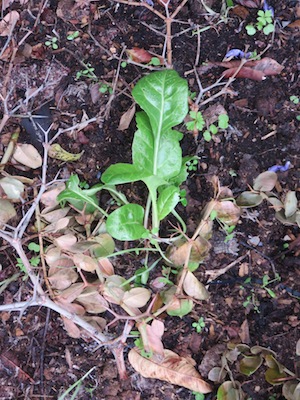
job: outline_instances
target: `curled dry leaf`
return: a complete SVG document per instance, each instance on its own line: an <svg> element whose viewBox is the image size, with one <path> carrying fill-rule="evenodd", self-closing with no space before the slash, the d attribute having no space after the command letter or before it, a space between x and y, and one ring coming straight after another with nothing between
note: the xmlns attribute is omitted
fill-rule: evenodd
<svg viewBox="0 0 300 400"><path fill-rule="evenodd" d="M151 294L149 290L145 288L138 287L134 288L133 288L128 291L126 291L123 297L123 301L122 302L127 306L137 308L144 307L147 303L151 296Z"/></svg>
<svg viewBox="0 0 300 400"><path fill-rule="evenodd" d="M72 234L67 234L59 237L54 240L54 244L63 250L68 250L70 249L76 244L77 240L76 236Z"/></svg>
<svg viewBox="0 0 300 400"><path fill-rule="evenodd" d="M16 11L10 11L0 22L0 36L9 36L12 32L16 24L20 17L19 13Z"/></svg>
<svg viewBox="0 0 300 400"><path fill-rule="evenodd" d="M76 282L78 278L78 275L76 271L72 269L60 269L55 272L55 273L51 275L48 279L52 287L59 290L63 290L71 286L71 284Z"/></svg>
<svg viewBox="0 0 300 400"><path fill-rule="evenodd" d="M8 200L0 199L0 227L4 224L6 223L12 218L16 216L16 212L13 206Z"/></svg>
<svg viewBox="0 0 300 400"><path fill-rule="evenodd" d="M127 49L126 51L129 57L135 62L146 64L150 62L154 57L159 59L160 63L160 65L163 65L164 61L162 57L148 51L142 48L135 47L131 49Z"/></svg>
<svg viewBox="0 0 300 400"><path fill-rule="evenodd" d="M70 209L70 207L66 207L53 210L53 208L47 207L41 213L42 218L49 223L59 222L59 221L67 215Z"/></svg>
<svg viewBox="0 0 300 400"><path fill-rule="evenodd" d="M189 259L190 262L199 263L205 259L208 254L211 247L210 243L205 239L200 236L192 242L192 246ZM174 265L179 266L184 265L188 256L189 246L190 246L189 242L180 242L172 246L168 249L167 256L174 264Z"/></svg>
<svg viewBox="0 0 300 400"><path fill-rule="evenodd" d="M56 300L66 303L72 303L82 292L84 288L84 283L82 282L78 283L75 283L66 289L60 292L59 293L56 297Z"/></svg>
<svg viewBox="0 0 300 400"><path fill-rule="evenodd" d="M58 300L55 300L55 304L56 303L62 307L67 311L75 314L81 316L85 315L86 311L84 307L78 304L74 303L70 303Z"/></svg>
<svg viewBox="0 0 300 400"><path fill-rule="evenodd" d="M48 225L43 229L43 232L52 233L56 233L60 231L64 230L69 226L70 222L73 218L74 217L64 217L59 220Z"/></svg>
<svg viewBox="0 0 300 400"><path fill-rule="evenodd" d="M103 292L103 294L102 292L104 298L111 303L120 305L124 296L124 293L126 289L124 286L120 286L126 281L123 277L116 275L112 275L107 278L104 285Z"/></svg>
<svg viewBox="0 0 300 400"><path fill-rule="evenodd" d="M60 183L62 182L58 183L53 185L51 185L50 189L43 193L43 194L41 197L41 203L46 207L54 207L58 205L57 197L59 194L61 192L66 188L64 183Z"/></svg>
<svg viewBox="0 0 300 400"><path fill-rule="evenodd" d="M122 115L119 123L118 130L122 131L128 129L129 126L135 114L136 108L135 102L134 104L132 104L130 108L123 114Z"/></svg>
<svg viewBox="0 0 300 400"><path fill-rule="evenodd" d="M104 277L112 276L114 273L114 268L112 264L108 258L100 258L102 259L98 259L98 265L101 272Z"/></svg>
<svg viewBox="0 0 300 400"><path fill-rule="evenodd" d="M140 333L142 339L144 350L149 353L154 355L151 357L155 357L156 361L163 361L164 350L163 345L161 339L164 332L164 322L157 320L153 320L151 325L143 321L137 324L138 329Z"/></svg>
<svg viewBox="0 0 300 400"><path fill-rule="evenodd" d="M219 219L227 225L232 226L237 224L239 220L241 213L240 207L231 201L226 200L224 201L216 201L215 204L214 209L217 213L217 218Z"/></svg>
<svg viewBox="0 0 300 400"><path fill-rule="evenodd" d="M227 78L234 76L238 78L248 78L254 80L260 81L267 76L274 76L280 74L284 67L275 60L269 57L265 57L259 60L252 60L248 61L245 65L240 68L241 65L241 61L237 60L225 62L214 62L213 64L217 66L223 67L228 69L222 74Z"/></svg>
<svg viewBox="0 0 300 400"><path fill-rule="evenodd" d="M61 316L64 324L64 326L70 337L75 338L80 338L80 330L76 324L74 322L67 318L63 316Z"/></svg>
<svg viewBox="0 0 300 400"><path fill-rule="evenodd" d="M88 272L93 272L97 269L98 265L96 259L95 261L92 257L82 254L75 254L73 257L74 264L80 269L81 269Z"/></svg>
<svg viewBox="0 0 300 400"><path fill-rule="evenodd" d="M209 298L209 294L204 285L200 282L198 280L192 272L188 271L185 277L183 284L183 288L186 294L191 297L198 300L206 300Z"/></svg>
<svg viewBox="0 0 300 400"><path fill-rule="evenodd" d="M42 158L38 151L35 147L30 144L17 144L15 150L13 154L13 160L18 163L22 165L24 165L32 169L36 169L42 166Z"/></svg>
<svg viewBox="0 0 300 400"><path fill-rule="evenodd" d="M152 378L161 380L184 387L192 391L203 393L210 393L212 390L209 384L202 379L200 374L195 369L191 363L186 359L169 350L164 350L164 357L163 362L159 363L142 357L138 349L135 348L130 351L128 356L130 365L145 378Z"/></svg>
<svg viewBox="0 0 300 400"><path fill-rule="evenodd" d="M19 180L12 177L5 177L1 179L0 180L0 186L9 200L19 200L24 190L24 184Z"/></svg>
<svg viewBox="0 0 300 400"><path fill-rule="evenodd" d="M83 291L76 299L76 301L83 305L86 311L95 314L105 312L108 308L109 307L107 302L104 298L104 297L99 294L96 288L92 287L88 287L83 290Z"/></svg>
<svg viewBox="0 0 300 400"><path fill-rule="evenodd" d="M81 153L75 154L70 153L65 150L58 144L52 144L49 149L49 157L63 161L68 162L76 161L80 159L80 158L84 152L83 150Z"/></svg>

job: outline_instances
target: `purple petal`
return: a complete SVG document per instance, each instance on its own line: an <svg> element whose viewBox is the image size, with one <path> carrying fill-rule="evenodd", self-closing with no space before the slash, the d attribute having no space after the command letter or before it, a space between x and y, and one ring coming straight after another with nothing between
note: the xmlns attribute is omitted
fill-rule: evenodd
<svg viewBox="0 0 300 400"><path fill-rule="evenodd" d="M263 9L265 11L271 11L272 17L274 17L274 10L272 6L268 5L267 0L264 0Z"/></svg>
<svg viewBox="0 0 300 400"><path fill-rule="evenodd" d="M226 53L225 58L231 58L233 57L240 58L244 57L245 53L242 51L238 49L231 49L230 51Z"/></svg>
<svg viewBox="0 0 300 400"><path fill-rule="evenodd" d="M278 172L285 172L289 169L291 165L290 161L287 161L284 166L277 165L271 166L273 167L268 168L268 171L275 172L275 173Z"/></svg>

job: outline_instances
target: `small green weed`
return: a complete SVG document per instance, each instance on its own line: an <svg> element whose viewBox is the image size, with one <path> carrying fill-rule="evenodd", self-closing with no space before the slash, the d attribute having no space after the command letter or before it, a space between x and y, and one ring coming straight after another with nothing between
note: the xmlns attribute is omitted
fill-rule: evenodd
<svg viewBox="0 0 300 400"><path fill-rule="evenodd" d="M72 31L74 32L70 32L67 37L67 40L72 41L79 37L80 35L79 31Z"/></svg>
<svg viewBox="0 0 300 400"><path fill-rule="evenodd" d="M85 66L85 69L83 69L77 72L76 75L76 80L78 80L84 78L92 79L93 81L97 81L98 79L96 75L94 74L95 68L89 63L88 62Z"/></svg>
<svg viewBox="0 0 300 400"><path fill-rule="evenodd" d="M205 325L204 318L202 317L200 317L197 322L194 322L192 323L192 327L196 329L197 333L202 333L200 332L204 329Z"/></svg>
<svg viewBox="0 0 300 400"><path fill-rule="evenodd" d="M298 105L300 101L299 97L295 95L291 95L293 96L289 96L291 97L289 98L292 103L293 101L293 104Z"/></svg>
<svg viewBox="0 0 300 400"><path fill-rule="evenodd" d="M229 123L229 118L227 114L220 114L217 121L217 125L211 123L203 133L203 136L204 140L209 142L212 138L212 135L218 134L219 130L219 129L224 130L228 129ZM206 123L202 113L199 111L191 111L190 110L189 115L192 120L187 122L186 121L186 126L189 131L198 132L198 131L202 132L204 128Z"/></svg>
<svg viewBox="0 0 300 400"><path fill-rule="evenodd" d="M48 39L49 40L45 41L45 45L50 48L50 46L53 50L57 50L59 47L58 42L58 38L54 36L55 37L48 37Z"/></svg>
<svg viewBox="0 0 300 400"><path fill-rule="evenodd" d="M273 19L273 15L271 10L259 10L257 13L257 17L255 25L251 24L250 24L246 26L246 30L248 35L251 36L255 35L257 31L262 31L266 36L275 31L275 25Z"/></svg>
<svg viewBox="0 0 300 400"><path fill-rule="evenodd" d="M27 247L29 248L27 249L35 253L35 256L31 257L29 260L29 262L32 267L36 267L39 265L40 261L40 254L39 256L40 250L40 246L37 244L33 242L30 242ZM17 261L16 266L25 274L23 278L23 280L26 280L28 276L27 277L27 272L25 267L21 259L22 258L17 258Z"/></svg>
<svg viewBox="0 0 300 400"><path fill-rule="evenodd" d="M107 93L112 94L113 92L113 90L111 86L107 84L101 83L99 85L99 92L103 94Z"/></svg>

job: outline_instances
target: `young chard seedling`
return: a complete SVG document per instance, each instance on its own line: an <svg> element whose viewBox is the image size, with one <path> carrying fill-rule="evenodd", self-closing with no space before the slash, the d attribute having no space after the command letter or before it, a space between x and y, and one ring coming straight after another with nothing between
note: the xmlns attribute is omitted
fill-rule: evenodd
<svg viewBox="0 0 300 400"><path fill-rule="evenodd" d="M134 137L132 148L132 164L119 163L111 166L104 172L101 179L105 186L117 185L139 181L143 181L148 189L148 197L145 209L139 204L125 204L111 213L107 219L107 231L115 238L121 240L135 240L159 234L160 222L173 211L180 200L180 185L187 177L187 170L186 163L191 160L191 156L183 158L179 142L182 138L182 134L172 128L182 122L188 111L188 91L187 82L174 71L160 71L144 77L137 83L132 93L136 103L144 110L136 114L137 130ZM148 219L151 211L152 222L150 225Z"/></svg>

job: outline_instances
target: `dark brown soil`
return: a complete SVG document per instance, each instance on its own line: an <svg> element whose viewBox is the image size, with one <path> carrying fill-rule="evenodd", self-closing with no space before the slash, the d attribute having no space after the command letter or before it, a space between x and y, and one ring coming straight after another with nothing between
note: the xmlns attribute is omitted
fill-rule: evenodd
<svg viewBox="0 0 300 400"><path fill-rule="evenodd" d="M201 135L195 138L183 125L177 128L185 134L182 143L184 155L196 155L200 158L198 168L187 180L188 206L181 209L191 233L199 221L200 211L214 194L208 178L216 174L223 186L229 186L235 196L247 189L257 175L272 166L290 161L292 166L288 171L278 173L282 197L289 190L299 192L300 169L299 156L300 145L299 122L300 106L289 100L291 95L299 96L299 27L285 27L285 21L300 21L300 4L296 1L270 0L277 22L275 36L259 33L252 37L248 36L243 26L246 22L232 12L221 22L218 16L205 16L200 0L189 0L176 17L179 22L173 24L173 67L188 80L190 90L198 94L199 88L193 71L197 49L196 25L211 27L201 34L199 66L206 62L221 61L230 48L254 50L274 59L284 67L284 71L261 82L237 78L230 86L230 91L207 105L200 105L201 111L218 102L228 111L230 124L229 135L219 137L218 141L204 142ZM62 147L73 154L85 150L80 160L74 164L50 160L49 181L60 169L63 179L74 173L90 184L98 183L102 172L114 162L131 162L131 145L135 127L134 119L127 130L118 130L119 120L133 102L130 94L135 82L150 70L132 64L120 69L113 100L108 92L92 99L92 79L75 79L77 72L83 69L80 61L91 64L100 83L113 87L120 55L126 60L125 48L139 47L161 55L164 42L164 23L146 7L122 4L115 1L51 1L47 2L37 27L32 27L43 2L31 1L24 5L12 1L11 9L17 10L22 15L14 33L17 41L23 37L25 28L34 30L25 42L32 46L43 44L38 59L21 57L17 68L26 67L30 86L45 78L48 66L55 63L54 72L57 84L49 95L43 93L30 105L31 111L47 101L55 129L66 128L80 122L84 116L97 118L79 134L65 133L57 139ZM287 251L284 246L289 237L291 242L300 236L296 226L285 226L275 219L273 211L265 203L255 209L257 214L246 214L236 229L238 248L235 252L220 247L216 239L209 257L196 273L199 280L207 281L206 270L219 270L245 254L245 259L209 285L210 299L195 306L193 313L181 319L165 316L164 347L184 356L192 357L199 366L206 352L217 345L241 341L242 324L246 321L249 327L249 345L265 346L276 352L278 361L292 371L296 368L296 343L299 338L299 294L300 290L299 243ZM164 382L140 377L127 362L129 379L120 381L112 354L104 348L96 349L94 342L71 339L63 328L59 316L43 308L29 308L22 313L0 313L0 399L55 399L94 366L94 370L86 379L76 399L193 399L194 395L188 390ZM264 380L265 366L248 378L242 376L233 365L233 374L241 384L248 400L283 399L280 386L272 386ZM32 287L21 280L11 283L0 295L0 304L29 299ZM5 146L4 136L20 125L20 142L30 142L41 148L34 129L12 117L2 132L1 153ZM0 283L18 271L14 257L3 242L0 258ZM223 69L218 67L199 75L204 88L211 85L221 76ZM273 299L262 287L261 279L265 274L274 277L273 267L282 280L269 285L275 295ZM119 273L131 277L137 265L130 257L122 261ZM26 88L22 82L13 88L14 102L23 97ZM191 324L202 316L205 322L205 329L198 335ZM44 45L47 35L58 38L58 49L54 50ZM143 190L129 186L125 188L127 196L143 197ZM242 284L241 262L247 263L246 276L253 278L249 284ZM80 38L72 41L65 39L69 31L80 31ZM247 23L255 20L256 9L248 9ZM0 61L1 75L7 74L8 62ZM259 236L259 246L252 246L249 238ZM214 88L200 101L205 101L220 89ZM219 13L220 1L208 2ZM175 10L180 1L170 1L170 10ZM205 399L216 399L216 387ZM153 7L163 13L164 9L157 0ZM195 27L180 35L176 34L189 27ZM129 339L126 353L134 344ZM6 38L0 37L3 46Z"/></svg>

